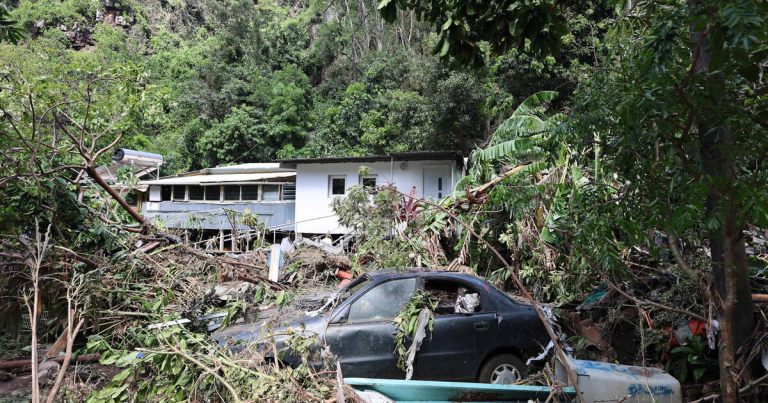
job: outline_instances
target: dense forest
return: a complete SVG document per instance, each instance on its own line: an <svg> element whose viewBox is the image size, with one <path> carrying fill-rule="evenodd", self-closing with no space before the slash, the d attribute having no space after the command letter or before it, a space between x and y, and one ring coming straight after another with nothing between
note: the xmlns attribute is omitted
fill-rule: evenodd
<svg viewBox="0 0 768 403"><path fill-rule="evenodd" d="M329 401L337 386L335 367L314 374L308 367L284 368L263 359L237 361L199 329L169 327L157 334L146 326L226 310L227 325L257 304L288 305L312 281L326 281L339 264L356 275L382 268L428 265L474 274L528 301L547 323L537 301L560 305L555 315L572 334L567 340L548 327L555 355L562 359L569 343L579 358L662 367L684 383L686 400L732 402L765 399L766 302L768 298L768 120L766 72L768 68L768 2L748 0L583 1L517 0L3 0L0 9L0 188L0 281L4 324L26 312L34 324L41 297L59 318L49 326L71 344L84 322L78 351L101 354L101 363L123 371L82 387L64 387L65 400L114 401L172 396L176 399ZM427 202L389 184L352 187L332 204L340 224L358 231L348 256L319 263L298 255L293 283L263 283L246 300L212 306L208 289L242 270L243 261L199 252L160 224L143 219L95 172L117 146L165 155L164 175L228 164L272 161L276 158L373 155L412 150L458 150L470 161L452 194ZM429 295L422 295L402 317L415 323L420 308L430 308ZM687 341L672 349L673 332L697 323ZM232 222L259 224L252 214L230 214ZM308 342L292 338L295 347L309 355ZM136 185L136 177L119 176L122 187ZM249 268L265 269L266 257ZM268 247L262 237L254 249Z"/></svg>
<svg viewBox="0 0 768 403"><path fill-rule="evenodd" d="M598 37L572 40L561 55L538 60L515 50L493 60L485 68L476 69L441 63L433 50L438 39L412 12L403 12L398 24L387 24L378 14L376 1L150 1L48 0L6 2L12 18L22 23L30 34L19 46L3 45L2 57L26 72L45 72L52 81L64 81L74 76L126 64L139 68L148 90L141 114L127 129L120 146L163 154L167 160L165 174L240 161L269 161L277 157L359 155L374 155L393 151L458 149L468 155L472 148L485 142L499 123L526 97L540 90L556 90L565 95L572 93L583 66L595 63L595 50L601 47ZM576 30L598 34L604 30L604 15L584 5L590 16L579 21Z"/></svg>

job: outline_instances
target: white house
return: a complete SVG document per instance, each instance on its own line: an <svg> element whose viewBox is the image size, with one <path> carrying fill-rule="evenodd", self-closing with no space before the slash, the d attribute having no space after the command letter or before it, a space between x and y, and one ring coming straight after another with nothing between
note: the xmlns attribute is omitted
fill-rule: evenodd
<svg viewBox="0 0 768 403"><path fill-rule="evenodd" d="M378 184L392 183L401 191L406 194L415 187L418 197L426 199L439 199L451 193L458 180L463 176L465 169L465 160L460 152L402 152L376 156L316 158L306 159L285 159L280 161L282 167L296 170L296 192L295 231L300 234L345 234L350 230L341 226L329 205L335 197L344 196L351 186L368 181ZM369 167L368 175L358 175L360 166Z"/></svg>
<svg viewBox="0 0 768 403"><path fill-rule="evenodd" d="M273 236L279 232L282 236L301 235L347 234L350 230L341 226L331 208L332 199L344 196L351 186L361 183L380 184L392 183L405 194L415 187L417 197L428 199L439 199L451 193L457 182L464 174L465 160L460 152L402 152L378 156L317 158L309 159L285 159L275 163L257 163L211 168L139 182L140 189L146 193L139 193L141 214L149 220L170 228L185 229L188 236L203 247L220 250L242 250L254 231L243 223L232 218L233 211L241 215L247 210L262 223ZM361 165L369 168L368 174L363 176L358 174Z"/></svg>

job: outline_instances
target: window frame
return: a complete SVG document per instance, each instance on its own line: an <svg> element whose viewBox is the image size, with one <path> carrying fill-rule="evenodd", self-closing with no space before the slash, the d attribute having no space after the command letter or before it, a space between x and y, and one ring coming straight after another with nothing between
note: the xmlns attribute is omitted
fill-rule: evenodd
<svg viewBox="0 0 768 403"><path fill-rule="evenodd" d="M373 179L375 183L373 187L377 186L378 184L378 174L370 174L366 175L359 175L359 184L365 186L364 181L369 179Z"/></svg>
<svg viewBox="0 0 768 403"><path fill-rule="evenodd" d="M422 283L421 290L427 290L428 282L451 282L459 284L461 286L477 293L480 303L480 310L477 311L471 314L462 314L456 313L435 315L435 317L462 316L489 313L497 313L497 308L493 302L491 297L489 296L490 292L488 290L484 293L482 289L478 289L474 284L465 280L455 278L438 276L433 278L425 277Z"/></svg>
<svg viewBox="0 0 768 403"><path fill-rule="evenodd" d="M173 201L173 185L161 185L160 188L160 201L163 202L168 202ZM164 198L164 193L163 195L164 188L168 189L168 199Z"/></svg>
<svg viewBox="0 0 768 403"><path fill-rule="evenodd" d="M187 190L186 188L187 196L188 201L199 202L205 201L206 188L204 186L198 185L187 185ZM192 191L193 187L198 187L202 189L202 198L200 199L192 199Z"/></svg>
<svg viewBox="0 0 768 403"><path fill-rule="evenodd" d="M245 202L258 202L262 201L262 185L260 184L256 184L242 185L241 183L240 188L240 200L238 201ZM256 192L256 198L254 199L244 199L244 187L246 186L255 186L257 187Z"/></svg>
<svg viewBox="0 0 768 403"><path fill-rule="evenodd" d="M262 202L277 202L282 201L282 185L274 184L259 184L259 201ZM277 189L277 199L273 200L265 200L264 197L264 186L275 186Z"/></svg>
<svg viewBox="0 0 768 403"><path fill-rule="evenodd" d="M187 185L172 185L171 197L171 201L177 202L184 201L188 201L188 192ZM178 187L183 187L184 189L184 198L182 199L176 199L175 195L177 186Z"/></svg>
<svg viewBox="0 0 768 403"><path fill-rule="evenodd" d="M295 203L296 197L296 186L294 181L293 184L293 190L292 192L293 194L291 199L285 199L285 187L290 185L287 184L281 185L281 193L280 197L281 201L294 201Z"/></svg>
<svg viewBox="0 0 768 403"><path fill-rule="evenodd" d="M205 190L204 202L213 203L221 203L222 201L223 194L222 187L221 185L215 185L213 186L202 186L206 189ZM218 199L216 200L209 200L208 197L208 189L210 189L211 188L218 188Z"/></svg>
<svg viewBox="0 0 768 403"><path fill-rule="evenodd" d="M161 185L161 200L162 198L162 186L167 186L170 190L170 199L160 201L185 202L191 201L199 203L223 203L256 202L279 202L284 200L283 195L283 185L271 183L264 184L260 183L254 183L250 184L212 185L207 186L201 185ZM257 186L257 199L243 199L243 186ZM264 201L264 186L275 186L277 191L277 199ZM194 200L190 199L190 187L199 186L203 188L203 199L199 200ZM238 200L227 200L225 197L225 187L238 187ZM213 200L208 199L208 190L213 188L218 188L218 198ZM184 199L174 198L174 193L176 188L184 187ZM291 201L295 201L294 197Z"/></svg>
<svg viewBox="0 0 768 403"><path fill-rule="evenodd" d="M345 196L347 188L346 183L346 179L347 175L328 175L328 198L332 198L340 196ZM333 183L334 179L340 179L344 180L343 191L343 193L339 194L333 193Z"/></svg>
<svg viewBox="0 0 768 403"><path fill-rule="evenodd" d="M221 192L221 201L222 203L233 202L238 202L242 201L242 186L240 185L222 185ZM226 190L227 187L237 187L238 189L238 198L236 199L227 199Z"/></svg>

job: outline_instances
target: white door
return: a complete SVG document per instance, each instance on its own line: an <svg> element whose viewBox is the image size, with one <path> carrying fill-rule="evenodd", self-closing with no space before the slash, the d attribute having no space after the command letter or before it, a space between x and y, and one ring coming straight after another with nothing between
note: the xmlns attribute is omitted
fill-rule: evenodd
<svg viewBox="0 0 768 403"><path fill-rule="evenodd" d="M436 165L434 166L424 166L424 182L423 186L425 199L440 199L448 195L452 190L450 170L450 166L446 165Z"/></svg>

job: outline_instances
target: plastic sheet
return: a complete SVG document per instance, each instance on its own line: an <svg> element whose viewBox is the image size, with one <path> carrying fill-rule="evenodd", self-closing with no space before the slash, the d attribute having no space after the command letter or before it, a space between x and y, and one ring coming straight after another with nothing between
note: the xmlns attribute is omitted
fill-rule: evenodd
<svg viewBox="0 0 768 403"><path fill-rule="evenodd" d="M457 298L454 310L454 313L465 314L471 314L475 312L480 303L478 294L475 293L471 294L459 295Z"/></svg>

